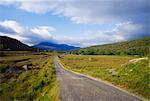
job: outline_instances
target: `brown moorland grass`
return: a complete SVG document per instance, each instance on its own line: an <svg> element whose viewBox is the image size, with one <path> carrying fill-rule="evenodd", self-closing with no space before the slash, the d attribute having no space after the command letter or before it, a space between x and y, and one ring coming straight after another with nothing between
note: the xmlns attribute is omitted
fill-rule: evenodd
<svg viewBox="0 0 150 101"><path fill-rule="evenodd" d="M0 57L0 100L3 101L16 100L27 101L31 100L44 101L59 101L58 92L58 84L56 79L55 70L53 64L52 55L29 55L25 56L10 56ZM28 70L24 70L22 66L25 65L29 65L29 63L32 68L31 68Z"/></svg>

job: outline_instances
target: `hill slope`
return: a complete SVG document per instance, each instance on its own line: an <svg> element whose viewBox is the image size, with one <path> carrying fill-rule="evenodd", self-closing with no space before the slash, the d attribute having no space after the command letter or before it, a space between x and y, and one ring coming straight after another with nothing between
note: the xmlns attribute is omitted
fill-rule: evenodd
<svg viewBox="0 0 150 101"><path fill-rule="evenodd" d="M26 45L15 39L5 36L0 36L0 51L32 51L36 50L32 48L27 45Z"/></svg>
<svg viewBox="0 0 150 101"><path fill-rule="evenodd" d="M72 51L68 52L72 54L77 54L92 55L98 55L96 54L101 55L145 55L149 54L150 50L150 38L142 38L144 39L130 40L132 41L121 42L110 44L101 45L93 46L89 47L76 50Z"/></svg>
<svg viewBox="0 0 150 101"><path fill-rule="evenodd" d="M35 48L43 49L44 50L53 50L60 51L73 50L78 48L80 47L71 46L64 44L58 44L47 42L42 42L38 44L33 46Z"/></svg>

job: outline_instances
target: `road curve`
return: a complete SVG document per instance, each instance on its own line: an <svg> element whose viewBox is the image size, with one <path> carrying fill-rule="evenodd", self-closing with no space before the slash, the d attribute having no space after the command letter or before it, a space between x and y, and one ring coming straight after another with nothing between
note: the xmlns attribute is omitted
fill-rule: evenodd
<svg viewBox="0 0 150 101"><path fill-rule="evenodd" d="M60 97L61 101L141 101L141 100L131 95L116 88L106 84L103 82L97 81L92 79L85 76L79 75L69 71L63 68L61 64L59 63L58 59L55 59L54 63L55 65L57 77L59 82L60 90Z"/></svg>

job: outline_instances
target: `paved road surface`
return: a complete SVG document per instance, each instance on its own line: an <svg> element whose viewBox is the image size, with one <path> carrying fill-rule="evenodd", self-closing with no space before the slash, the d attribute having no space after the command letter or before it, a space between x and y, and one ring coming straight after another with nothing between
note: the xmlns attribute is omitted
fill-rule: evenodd
<svg viewBox="0 0 150 101"><path fill-rule="evenodd" d="M62 67L57 59L56 58L55 63L54 61L55 65L57 76L59 82L60 90L60 97L61 101L142 101L137 98L122 91L118 89L108 85L102 82L97 81L81 75L76 74L66 70L63 68Z"/></svg>

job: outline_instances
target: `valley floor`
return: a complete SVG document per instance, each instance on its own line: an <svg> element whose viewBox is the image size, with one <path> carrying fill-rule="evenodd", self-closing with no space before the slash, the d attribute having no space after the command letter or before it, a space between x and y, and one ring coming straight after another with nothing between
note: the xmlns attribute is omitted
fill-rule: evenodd
<svg viewBox="0 0 150 101"><path fill-rule="evenodd" d="M106 91L109 91L109 86L92 81L85 77L79 76L67 71L60 66L59 62L55 61L54 54L51 53L45 54L40 53L36 54L25 54L25 53L17 55L16 54L5 56L5 55L0 57L0 101L18 100L29 101L29 100L46 101L59 101L60 99L65 101L70 100L65 97L68 93L71 96L70 99L76 99L88 101L88 99L92 99L94 101L94 93L90 94L91 93L87 91L92 91L94 90L101 95L105 94L104 95L103 99L108 100L107 98L114 99L106 96L110 94ZM149 59L145 58L137 59L137 57L131 56L117 56L95 55L58 55L59 59L62 65L69 70L81 73L82 74L88 75L101 80L107 81L119 87L127 90L133 93L142 98L150 100L150 90L149 92L150 86L150 66ZM115 93L110 92L113 96L112 97L123 100L127 96L128 99L136 100L135 101L140 99L132 96L125 93L124 92L125 96L119 95L122 97L118 97L114 94L121 94L122 92L119 91L114 88L112 88ZM102 89L108 94L101 93ZM79 97L80 93L83 94L83 98ZM66 92L67 88L70 90ZM81 92L82 89L85 93ZM89 83L89 86L85 85ZM101 85L105 85L102 88ZM86 98L87 95L90 98ZM60 90L60 95L58 94ZM120 92L121 93L116 93L116 92ZM66 79L63 78L68 78Z"/></svg>

